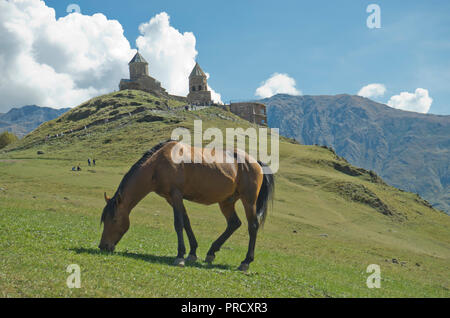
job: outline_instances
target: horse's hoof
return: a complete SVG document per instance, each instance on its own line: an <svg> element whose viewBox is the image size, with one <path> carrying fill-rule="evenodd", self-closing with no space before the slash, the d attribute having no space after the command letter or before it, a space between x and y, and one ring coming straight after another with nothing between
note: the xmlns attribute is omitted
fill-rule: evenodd
<svg viewBox="0 0 450 318"><path fill-rule="evenodd" d="M214 261L215 257L215 255L207 255L205 259L205 262L210 264Z"/></svg>
<svg viewBox="0 0 450 318"><path fill-rule="evenodd" d="M174 262L174 264L175 266L184 267L185 263L185 262L184 258L176 258Z"/></svg>
<svg viewBox="0 0 450 318"><path fill-rule="evenodd" d="M186 257L186 262L188 262L192 263L197 261L197 259L198 259L196 255L189 254L187 258Z"/></svg>
<svg viewBox="0 0 450 318"><path fill-rule="evenodd" d="M243 271L241 272L246 272L249 268L249 264L243 263L242 262L238 268L238 270Z"/></svg>

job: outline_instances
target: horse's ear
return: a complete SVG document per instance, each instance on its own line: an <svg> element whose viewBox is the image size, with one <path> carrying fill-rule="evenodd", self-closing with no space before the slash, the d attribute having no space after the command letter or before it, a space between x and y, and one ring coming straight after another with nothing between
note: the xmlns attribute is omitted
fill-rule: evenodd
<svg viewBox="0 0 450 318"><path fill-rule="evenodd" d="M104 194L104 198L106 203L108 203L110 199L107 195L105 191Z"/></svg>

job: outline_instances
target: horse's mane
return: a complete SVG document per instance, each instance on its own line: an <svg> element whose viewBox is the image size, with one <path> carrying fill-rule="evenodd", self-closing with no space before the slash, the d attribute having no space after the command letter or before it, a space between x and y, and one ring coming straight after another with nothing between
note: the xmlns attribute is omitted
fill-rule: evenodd
<svg viewBox="0 0 450 318"><path fill-rule="evenodd" d="M111 217L114 217L117 196L121 194L127 183L138 169L159 150L165 145L169 142L174 141L171 139L167 140L159 143L143 154L143 155L130 169L125 175L122 180L114 196L111 198L103 211L101 218L102 223L108 213Z"/></svg>

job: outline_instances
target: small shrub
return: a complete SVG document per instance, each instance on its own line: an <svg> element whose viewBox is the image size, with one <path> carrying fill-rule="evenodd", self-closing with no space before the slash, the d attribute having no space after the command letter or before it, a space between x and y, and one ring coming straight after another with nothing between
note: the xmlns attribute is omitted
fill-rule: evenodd
<svg viewBox="0 0 450 318"><path fill-rule="evenodd" d="M368 188L361 184L348 182L337 182L328 184L323 188L327 191L334 192L338 194L348 200L364 204L369 206L380 212L385 215L394 215L394 211L373 192L368 189Z"/></svg>
<svg viewBox="0 0 450 318"><path fill-rule="evenodd" d="M12 133L6 131L0 134L0 149L4 148L5 147L10 144L14 143L14 142L18 141L18 137Z"/></svg>
<svg viewBox="0 0 450 318"><path fill-rule="evenodd" d="M152 115L145 115L145 116L137 120L137 122L146 122L163 121L164 119L164 117Z"/></svg>
<svg viewBox="0 0 450 318"><path fill-rule="evenodd" d="M73 112L69 115L67 116L67 120L74 121L78 121L84 119L88 117L92 114L96 112L90 109L85 109L87 110L81 110Z"/></svg>

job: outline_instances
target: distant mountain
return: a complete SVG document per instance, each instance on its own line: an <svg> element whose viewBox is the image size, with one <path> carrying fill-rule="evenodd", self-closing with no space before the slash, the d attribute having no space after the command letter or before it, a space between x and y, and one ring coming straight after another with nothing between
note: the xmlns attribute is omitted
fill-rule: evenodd
<svg viewBox="0 0 450 318"><path fill-rule="evenodd" d="M304 144L310 145L315 144L324 145L333 147L338 155L342 156L354 165L374 171L390 184L401 189L417 193L426 199L435 207L449 213L450 209L450 116L426 114L398 110L359 96L344 95L326 96L294 96L279 94L261 101L268 106L268 126L280 128L280 134L293 138Z"/></svg>
<svg viewBox="0 0 450 318"><path fill-rule="evenodd" d="M6 113L0 113L0 132L9 131L21 138L22 137L36 128L42 123L56 118L71 109L70 108L56 109L46 107L42 107L34 105L29 105L18 108L13 108Z"/></svg>

